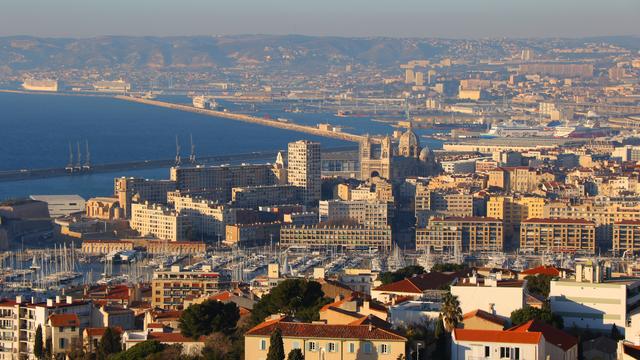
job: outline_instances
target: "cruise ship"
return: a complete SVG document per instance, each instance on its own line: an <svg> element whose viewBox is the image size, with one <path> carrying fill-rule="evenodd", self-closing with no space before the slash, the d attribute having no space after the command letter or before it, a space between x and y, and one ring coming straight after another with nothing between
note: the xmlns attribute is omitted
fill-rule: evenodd
<svg viewBox="0 0 640 360"><path fill-rule="evenodd" d="M216 109L218 105L217 104L215 100L215 99L205 96L194 96L192 99L193 106L196 108L203 109Z"/></svg>
<svg viewBox="0 0 640 360"><path fill-rule="evenodd" d="M58 92L59 84L57 80L47 79L43 79L39 80L35 79L26 79L22 85L23 89L31 91L39 91L54 92Z"/></svg>

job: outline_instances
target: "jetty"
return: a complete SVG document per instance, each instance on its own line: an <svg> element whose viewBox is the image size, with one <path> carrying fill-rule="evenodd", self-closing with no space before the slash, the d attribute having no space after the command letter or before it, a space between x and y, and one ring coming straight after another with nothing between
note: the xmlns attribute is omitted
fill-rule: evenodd
<svg viewBox="0 0 640 360"><path fill-rule="evenodd" d="M128 101L172 109L207 115L211 116L261 125L299 132L324 137L359 143L365 140L367 136L347 133L346 132L321 129L317 127L308 126L289 122L283 122L276 119L269 119L249 115L209 109L196 108L190 105L178 104L155 100L129 96L118 95L114 98Z"/></svg>

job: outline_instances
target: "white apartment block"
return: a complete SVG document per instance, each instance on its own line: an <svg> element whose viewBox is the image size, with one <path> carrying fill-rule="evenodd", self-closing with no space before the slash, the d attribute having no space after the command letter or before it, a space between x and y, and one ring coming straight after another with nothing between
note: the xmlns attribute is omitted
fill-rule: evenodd
<svg viewBox="0 0 640 360"><path fill-rule="evenodd" d="M180 215L188 218L191 227L195 236L199 235L210 236L219 236L223 240L225 236L225 228L230 219L229 209L224 205L214 201L200 198L193 198L189 196L176 196L173 199L175 209Z"/></svg>
<svg viewBox="0 0 640 360"><path fill-rule="evenodd" d="M614 323L622 333L630 322L631 312L640 305L640 280L629 278L611 278L608 270L603 263L589 261L576 264L575 279L560 279L551 281L549 297L552 311L563 318L565 327L570 328L574 326L580 328L610 332Z"/></svg>
<svg viewBox="0 0 640 360"><path fill-rule="evenodd" d="M147 203L143 204L131 204L132 214L130 224L131 229L138 231L142 236L152 236L159 239L174 241L184 240L189 223L188 217L183 215L172 209L167 208L157 204L152 204Z"/></svg>
<svg viewBox="0 0 640 360"><path fill-rule="evenodd" d="M288 144L288 180L290 184L303 188L303 202L306 204L314 204L321 198L321 159L320 144L316 142L301 140Z"/></svg>
<svg viewBox="0 0 640 360"><path fill-rule="evenodd" d="M526 298L525 294L526 280L503 280L500 273L486 278L480 278L475 274L468 278L462 279L451 286L451 293L459 298L462 313L467 313L479 309L501 317L504 319L509 319L512 312L524 307Z"/></svg>

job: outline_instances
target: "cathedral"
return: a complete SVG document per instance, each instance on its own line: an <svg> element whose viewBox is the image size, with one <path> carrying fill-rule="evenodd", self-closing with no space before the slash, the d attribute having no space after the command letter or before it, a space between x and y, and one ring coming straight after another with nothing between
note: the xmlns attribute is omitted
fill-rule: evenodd
<svg viewBox="0 0 640 360"><path fill-rule="evenodd" d="M396 182L412 176L428 176L438 172L438 167L433 152L427 147L421 148L418 136L414 132L410 126L400 137L396 148L390 136L384 137L380 143L373 142L369 137L360 144L360 163L361 179L366 180L378 176Z"/></svg>

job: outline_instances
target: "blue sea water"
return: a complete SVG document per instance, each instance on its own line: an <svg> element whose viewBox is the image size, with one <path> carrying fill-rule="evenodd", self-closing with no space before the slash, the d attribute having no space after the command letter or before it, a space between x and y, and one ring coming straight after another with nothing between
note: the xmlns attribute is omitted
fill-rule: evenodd
<svg viewBox="0 0 640 360"><path fill-rule="evenodd" d="M216 155L245 153L253 151L286 149L287 143L302 138L321 142L323 147L345 146L352 143L279 129L135 103L109 98L81 96L60 96L40 94L22 94L0 93L0 170L64 167L68 163L70 142L75 156L77 143L80 142L83 158L85 140L89 143L92 164L158 159L170 159L175 156L177 135L181 145L183 158L188 156L190 150L189 138L192 134L198 155ZM113 188L113 178L120 176L137 176L151 178L168 178L168 169L146 169L117 172L10 182L0 182L0 199L28 196L32 194L78 194L86 198L91 196L110 195ZM328 113L287 113L278 105L269 105L259 109L256 115L269 114L273 117L285 117L299 123L311 125L323 122L346 126L345 131L362 134L366 133L377 134L389 133L393 130L391 126L364 118L340 118ZM429 141L428 146L438 148L440 144ZM172 100L185 103L186 98ZM233 110L234 104L224 104Z"/></svg>

